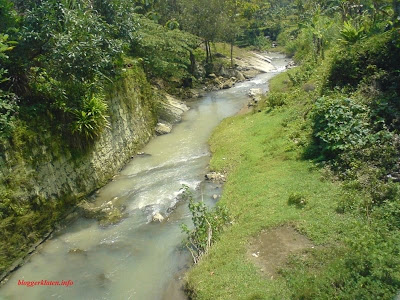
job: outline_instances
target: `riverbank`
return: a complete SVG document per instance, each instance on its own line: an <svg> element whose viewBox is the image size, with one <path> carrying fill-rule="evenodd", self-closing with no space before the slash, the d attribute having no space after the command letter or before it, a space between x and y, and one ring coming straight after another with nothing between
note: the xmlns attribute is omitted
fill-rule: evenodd
<svg viewBox="0 0 400 300"><path fill-rule="evenodd" d="M22 295L24 291L18 288L15 282L22 278L57 278L59 273L75 282L73 289L52 291L48 289L35 288L31 295L31 299L44 299L55 293L60 297L72 297L76 295L92 297L104 295L105 291L113 295L129 295L139 299L160 299L166 292L171 281L176 281L175 277L190 260L180 246L184 237L180 225L184 223L190 225L190 214L186 204L179 205L179 191L183 184L191 187L197 199L204 199L214 205L221 192L221 187L212 183L204 183L204 175L207 171L210 155L207 143L213 129L219 124L221 120L234 114L248 102L248 93L250 88L262 88L275 73L264 73L251 80L236 84L234 88L208 92L200 99L187 104L192 108L182 116L182 121L174 126L170 133L153 139L140 151L143 152L128 163L112 180L93 195L92 202L98 204L106 203L104 210L111 209L111 204L124 208L122 221L110 226L102 226L94 219L78 218L56 233L29 258L29 262L12 274L0 291L0 296ZM158 213L165 217L163 222L150 222ZM279 63L284 66L284 59L278 59ZM105 262L99 265L99 261Z"/></svg>
<svg viewBox="0 0 400 300"><path fill-rule="evenodd" d="M0 283L12 272L22 266L41 243L48 239L55 227L60 228L69 212L74 210L75 205L94 191L108 182L132 157L141 152L141 148L149 141L154 131L154 125L157 134L169 133L172 129L172 125L180 121L180 115L188 109L184 104L169 95L165 95L162 89L155 93L150 92L151 88L142 74L132 65L127 71L125 81L115 83L115 88L111 87L108 99L111 113L111 128L105 130L92 148L78 157L66 147L55 147L62 143L55 139L51 139L50 133L33 141L33 146L27 147L24 143L24 135L19 142L23 144L25 149L21 159L14 159L11 148L6 151L6 171L17 169L21 171L7 174L11 183L15 181L21 182L10 195L6 190L6 196L17 194L17 190L25 188L19 198L33 198L52 205L45 213L45 217L40 216L41 212L36 212L27 215L26 219L35 224L28 233L20 223L19 217L2 220L1 231L3 242L3 254L0 258ZM247 76L230 77L229 71L222 74L217 73L218 77L206 79L202 85L195 94L200 97L208 88L219 89L230 87L263 71L248 68L242 72ZM78 208L86 215L106 217L105 224L115 223L123 218L122 212L115 206L114 199L108 199L103 203L98 203L98 208L91 205L82 205ZM239 61L243 56L251 60L252 54L241 50L236 57ZM154 105L154 100L159 102L157 115L148 106ZM19 229L18 234L13 234L10 226L13 222L18 224L13 227ZM103 212L110 209L114 212L111 217ZM132 72L136 75L134 80L129 77ZM124 155L113 155L114 151L118 151ZM221 65L226 63L223 58L219 58ZM237 74L237 70L229 70L233 75ZM112 208L104 204L112 201ZM66 207L61 206L64 202L68 202ZM42 217L43 222L35 222ZM153 99L157 94L159 99ZM32 173L30 168L35 169Z"/></svg>
<svg viewBox="0 0 400 300"><path fill-rule="evenodd" d="M325 280L329 285L328 265L335 261L345 249L343 242L350 238L359 227L360 219L353 215L337 213L338 203L346 200L347 194L339 182L335 182L312 162L303 158L303 148L300 135L306 135L307 127L304 120L304 103L291 103L290 105L257 113L235 116L224 120L214 132L209 142L213 155L210 165L211 170L227 173L228 177L220 203L227 206L234 219L234 223L213 247L208 255L187 274L187 286L192 299L300 299L303 295L306 299L315 292L304 284L307 278L314 276L321 282ZM271 81L271 90L283 89L286 74L281 74Z"/></svg>

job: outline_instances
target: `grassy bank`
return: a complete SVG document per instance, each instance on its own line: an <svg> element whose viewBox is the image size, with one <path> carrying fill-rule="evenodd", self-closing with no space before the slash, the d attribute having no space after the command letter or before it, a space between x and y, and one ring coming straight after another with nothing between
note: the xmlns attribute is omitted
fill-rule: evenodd
<svg viewBox="0 0 400 300"><path fill-rule="evenodd" d="M398 272L393 269L399 262L394 258L398 251L392 238L385 239L389 234L384 226L358 213L344 213L337 209L351 197L355 202L362 201L362 193L352 193L314 162L304 158L305 148L311 138L311 129L306 117L311 105L295 99L304 99L308 97L292 97L290 104L253 114L232 117L222 122L209 141L213 155L211 169L229 173L220 203L227 206L235 222L212 248L208 256L189 272L187 279L192 298L197 299L373 299L383 298L388 299L395 294L399 276ZM290 226L308 238L314 246L294 253L285 259L285 264L277 270L277 276L272 277L261 271L249 254L250 244L259 234L282 225ZM271 81L271 89L275 92L283 92L289 89L287 74L282 74ZM301 199L301 205L291 205L289 200ZM302 96L308 92L297 90Z"/></svg>

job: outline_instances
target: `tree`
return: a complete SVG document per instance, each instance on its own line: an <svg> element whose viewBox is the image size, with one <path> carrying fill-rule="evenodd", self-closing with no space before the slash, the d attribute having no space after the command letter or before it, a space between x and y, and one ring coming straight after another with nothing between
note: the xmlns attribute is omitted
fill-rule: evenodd
<svg viewBox="0 0 400 300"><path fill-rule="evenodd" d="M131 54L141 58L146 71L150 75L162 77L166 79L173 77L181 78L187 76L192 66L192 56L193 50L197 48L199 44L199 39L195 36L178 29L170 29L160 25L144 17L137 16L139 25L137 30L133 33L134 37L131 46Z"/></svg>
<svg viewBox="0 0 400 300"><path fill-rule="evenodd" d="M179 21L182 25L184 29L202 38L205 46L206 54L206 63L212 62L212 56L210 42L214 41L219 37L221 30L221 24L223 23L224 7L224 0L180 0L180 5L182 13Z"/></svg>
<svg viewBox="0 0 400 300"><path fill-rule="evenodd" d="M232 0L228 1L225 1L225 5L224 9L225 13L223 16L223 20L221 24L223 29L224 35L220 36L222 40L229 43L231 48L230 54L231 66L233 68L233 47L239 34L241 30L242 20L240 16L240 1L236 0Z"/></svg>

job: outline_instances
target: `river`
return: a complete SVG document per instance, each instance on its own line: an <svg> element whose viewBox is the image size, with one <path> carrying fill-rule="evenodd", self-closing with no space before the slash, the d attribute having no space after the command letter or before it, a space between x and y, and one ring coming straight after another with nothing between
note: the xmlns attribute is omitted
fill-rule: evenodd
<svg viewBox="0 0 400 300"><path fill-rule="evenodd" d="M80 218L57 232L54 236L39 247L26 264L11 275L8 281L0 290L0 299L108 299L171 300L185 299L184 293L180 290L179 277L190 264L190 256L180 245L184 235L179 227L183 223L190 224L190 215L186 204L179 204L164 223L149 222L153 213L158 211L164 214L175 205L176 199L182 184L188 185L194 192L195 198L203 197L210 205L214 205L213 194L221 195L222 187L217 184L203 182L210 158L210 154L207 143L213 129L225 118L238 112L248 100L247 94L250 88L261 88L266 92L268 80L282 70L287 62L281 55L272 54L275 71L262 74L248 81L236 84L233 88L208 93L201 99L188 103L191 109L183 115L182 122L174 126L173 131L167 135L156 137L142 150L145 154L132 159L116 177L93 196L96 202L106 202L116 197L125 207L126 218L118 224L102 228L95 220ZM73 286L40 286L28 287L18 284L18 280L33 281L73 281Z"/></svg>

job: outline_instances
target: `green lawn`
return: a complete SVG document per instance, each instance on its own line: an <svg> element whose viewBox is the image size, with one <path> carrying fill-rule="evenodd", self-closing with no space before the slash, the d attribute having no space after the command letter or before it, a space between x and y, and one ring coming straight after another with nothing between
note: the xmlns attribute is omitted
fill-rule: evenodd
<svg viewBox="0 0 400 300"><path fill-rule="evenodd" d="M268 113L264 112L234 117L224 120L216 130L210 140L210 144L213 156L210 166L212 170L225 171L229 174L222 198L220 202L226 205L234 218L234 223L214 246L208 256L188 273L188 285L195 299L289 299L293 298L290 288L291 284L286 276L280 276L272 280L265 277L246 256L248 241L263 230L285 224L289 224L308 237L316 246L314 252L325 252L340 242L353 223L354 218L336 213L337 202L344 194L339 184L324 179L321 172L313 162L301 159L302 149L291 138L293 128L284 124L296 114L296 108L282 108ZM289 196L296 193L301 194L307 201L306 206L301 209L288 205ZM306 267L300 266L297 272L307 272Z"/></svg>

